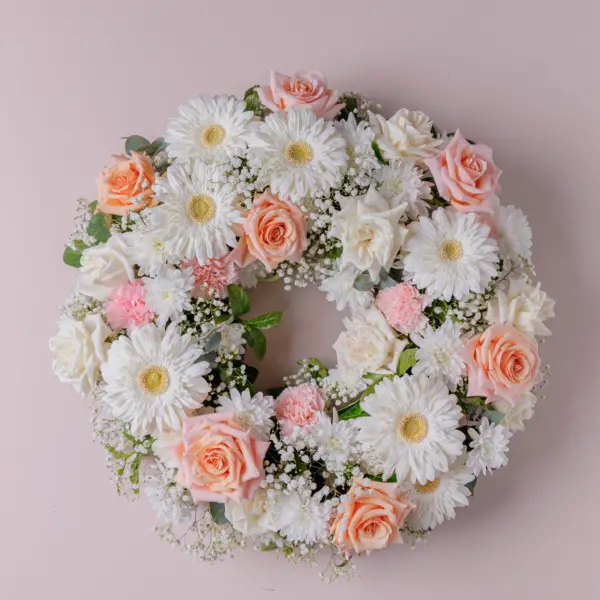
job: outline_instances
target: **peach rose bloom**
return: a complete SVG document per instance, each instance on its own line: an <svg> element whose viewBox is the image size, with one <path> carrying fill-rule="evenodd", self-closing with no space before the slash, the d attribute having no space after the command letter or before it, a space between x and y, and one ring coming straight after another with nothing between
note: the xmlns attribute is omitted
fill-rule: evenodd
<svg viewBox="0 0 600 600"><path fill-rule="evenodd" d="M131 158L121 154L114 157L114 164L101 172L98 178L98 210L106 214L126 216L130 211L139 211L149 206L154 206L156 202L153 196L153 186L155 179L155 173L151 159L145 154L132 152Z"/></svg>
<svg viewBox="0 0 600 600"><path fill-rule="evenodd" d="M340 95L338 91L328 89L326 79L323 74L315 70L298 72L292 77L273 71L271 73L271 82L270 87L266 86L258 88L258 94L262 104L274 111L285 111L290 108L306 108L310 110L318 117L322 117L327 120L333 119L345 105L336 103Z"/></svg>
<svg viewBox="0 0 600 600"><path fill-rule="evenodd" d="M359 553L363 551L369 554L374 550L382 549L393 543L402 543L400 529L409 513L417 507L413 504L408 502L400 492L398 483L385 483L377 482L366 479L355 479L348 493L348 499L340 504L341 509L335 516L330 532L333 537L333 544L348 557L352 551Z"/></svg>
<svg viewBox="0 0 600 600"><path fill-rule="evenodd" d="M264 478L263 461L270 442L259 441L238 424L233 413L212 413L184 419L183 424L181 441L171 447L179 469L176 481L189 489L195 502L223 502L231 498L238 501L251 498Z"/></svg>
<svg viewBox="0 0 600 600"><path fill-rule="evenodd" d="M298 205L288 200L282 199L267 190L255 199L243 225L245 241L249 255L259 260L271 271L282 262L286 260L294 262L298 261L301 257L308 244L306 233L306 225L307 217L300 209Z"/></svg>
<svg viewBox="0 0 600 600"><path fill-rule="evenodd" d="M425 161L433 176L440 195L461 212L492 212L491 198L501 191L498 181L502 171L494 165L492 150L488 146L481 144L470 144L457 129L451 141L441 153L436 156Z"/></svg>
<svg viewBox="0 0 600 600"><path fill-rule="evenodd" d="M467 365L469 386L468 396L486 396L489 403L498 397L508 400L512 405L522 393L530 391L539 378L540 362L537 343L534 338L521 332L509 324L493 325L467 341L464 354L465 361Z"/></svg>

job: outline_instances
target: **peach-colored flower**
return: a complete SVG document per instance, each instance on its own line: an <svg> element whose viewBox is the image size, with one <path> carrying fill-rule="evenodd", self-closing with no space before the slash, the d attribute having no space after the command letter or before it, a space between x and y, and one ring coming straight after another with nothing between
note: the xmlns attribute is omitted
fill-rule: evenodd
<svg viewBox="0 0 600 600"><path fill-rule="evenodd" d="M130 330L134 327L151 322L155 316L153 312L145 303L145 290L141 278L131 282L127 282L114 290L104 306L106 318L110 326L115 332L125 328Z"/></svg>
<svg viewBox="0 0 600 600"><path fill-rule="evenodd" d="M193 298L206 298L213 294L223 298L227 293L227 286L239 282L239 267L235 260L235 256L231 252L221 258L212 259L205 265L200 265L196 257L189 261L184 261L181 265L182 269L192 268L192 274L195 279L195 286L190 292Z"/></svg>
<svg viewBox="0 0 600 600"><path fill-rule="evenodd" d="M417 507L411 503L400 493L399 483L385 483L362 479L355 479L347 495L347 500L343 501L333 521L330 532L333 537L333 542L337 548L348 556L353 551L359 553L363 551L369 554L374 550L382 549L392 543L402 543L400 529L409 513Z"/></svg>
<svg viewBox="0 0 600 600"><path fill-rule="evenodd" d="M416 332L427 322L427 318L422 310L432 301L428 295L421 295L416 287L409 283L400 283L392 287L381 290L378 294L375 301L376 305L385 317L389 325L401 333L406 335Z"/></svg>
<svg viewBox="0 0 600 600"><path fill-rule="evenodd" d="M247 251L250 255L259 260L271 271L282 262L286 260L294 262L299 260L307 246L306 227L307 216L301 211L298 205L286 199L282 199L267 190L255 199L243 225L247 247Z"/></svg>
<svg viewBox="0 0 600 600"><path fill-rule="evenodd" d="M305 383L300 385L287 388L278 396L276 403L276 415L282 431L284 435L289 435L294 432L295 427L306 429L317 422L325 406L325 397L320 389L316 386L308 383Z"/></svg>
<svg viewBox="0 0 600 600"><path fill-rule="evenodd" d="M263 460L270 443L258 440L238 424L233 413L212 413L183 419L182 440L172 447L178 466L177 482L189 489L195 502L207 501L223 502L230 498L238 501L251 498L264 478Z"/></svg>
<svg viewBox="0 0 600 600"><path fill-rule="evenodd" d="M513 404L522 393L530 391L538 380L540 363L537 344L534 338L521 332L509 324L493 325L480 334L474 336L466 342L464 357L467 365L469 386L468 396L486 396L488 402L494 401L495 397L504 398Z"/></svg>
<svg viewBox="0 0 600 600"><path fill-rule="evenodd" d="M425 161L433 176L440 195L461 212L492 212L491 198L500 191L498 181L502 171L495 166L491 148L482 144L470 144L457 129L451 141L441 153Z"/></svg>
<svg viewBox="0 0 600 600"><path fill-rule="evenodd" d="M317 70L298 72L292 77L273 71L271 73L271 87L265 86L258 88L258 94L262 103L273 111L285 111L289 108L306 108L310 110L318 117L322 117L327 120L333 119L345 105L336 103L340 95L338 91L328 89L326 78Z"/></svg>
<svg viewBox="0 0 600 600"><path fill-rule="evenodd" d="M151 159L145 154L132 152L130 157L123 155L114 156L115 163L101 172L98 178L98 210L106 214L125 216L131 211L137 212L149 206L154 206L156 202L153 196L153 186L155 179L154 169Z"/></svg>

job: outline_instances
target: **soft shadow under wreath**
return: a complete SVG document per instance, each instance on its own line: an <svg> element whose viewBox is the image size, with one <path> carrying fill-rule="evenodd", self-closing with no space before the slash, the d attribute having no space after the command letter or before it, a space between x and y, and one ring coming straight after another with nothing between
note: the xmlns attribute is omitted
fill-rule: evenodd
<svg viewBox="0 0 600 600"><path fill-rule="evenodd" d="M241 100L232 96L200 96L189 101L170 122L165 137L152 142L138 135L126 137L125 152L99 175L97 200L80 200L76 230L64 252L64 262L78 269L75 291L62 310L58 333L50 342L55 374L92 402L94 437L104 446L117 491L135 499L143 490L159 513L158 537L194 556L210 561L243 545L281 553L290 560L313 562L317 548L331 549L327 578L352 573L355 555L382 549L395 542L421 540L468 502L478 478L506 465L509 439L531 416L544 380L536 338L550 334L544 322L553 315L553 303L534 281L529 223L520 209L500 203L499 171L489 147L469 141L460 132L442 133L423 112L400 109L387 120L361 95L330 90L322 73L312 70L290 77L274 72L269 85L249 88ZM338 363L331 369L315 358L301 359L299 371L283 380L281 388L258 391L254 385L258 372L244 361L249 352L268 360L264 330L277 325L284 315L277 311L249 318L250 302L246 289L281 279L288 290L315 284L348 315L334 347Z"/></svg>

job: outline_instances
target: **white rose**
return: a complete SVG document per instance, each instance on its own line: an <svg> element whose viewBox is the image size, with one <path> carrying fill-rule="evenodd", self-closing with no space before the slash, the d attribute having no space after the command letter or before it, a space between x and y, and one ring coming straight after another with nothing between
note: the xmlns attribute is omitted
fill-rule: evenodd
<svg viewBox="0 0 600 600"><path fill-rule="evenodd" d="M437 154L437 147L444 141L435 138L432 132L433 123L427 115L419 111L412 111L402 108L393 116L387 120L381 115L370 113L370 123L376 134L376 139L385 159L391 160L407 158L415 160L425 159Z"/></svg>
<svg viewBox="0 0 600 600"><path fill-rule="evenodd" d="M49 345L52 356L52 369L62 383L71 383L78 392L84 396L92 390L96 383L98 377L100 366L106 359L109 345L106 341L111 333L99 314L85 316L84 321L79 321L66 316L61 317L59 321L59 333L49 341Z"/></svg>
<svg viewBox="0 0 600 600"><path fill-rule="evenodd" d="M530 392L525 392L518 397L514 404L506 399L498 398L493 401L493 406L505 415L500 424L512 431L523 431L525 428L524 421L533 417L534 413L534 408L537 402L536 396Z"/></svg>
<svg viewBox="0 0 600 600"><path fill-rule="evenodd" d="M390 269L407 235L407 229L399 222L408 203L396 206L379 194L372 185L365 196L345 198L341 211L334 213L331 234L342 241L342 254L340 258L340 269L352 264L360 271L368 271L373 282L378 282L381 268Z"/></svg>
<svg viewBox="0 0 600 600"><path fill-rule="evenodd" d="M349 318L344 320L345 331L341 333L333 346L337 355L338 367L342 369L360 369L364 372L374 372L395 373L400 355L407 343L406 341L398 339L394 331L387 323L381 312L374 306L361 313L355 313Z"/></svg>
<svg viewBox="0 0 600 600"><path fill-rule="evenodd" d="M551 335L551 331L543 324L545 320L554 316L554 301L548 297L546 293L541 290L539 282L535 287L529 284L525 278L511 278L506 291L498 290L496 296L488 302L487 319L491 324L509 323L521 331L533 335Z"/></svg>
<svg viewBox="0 0 600 600"><path fill-rule="evenodd" d="M182 431L160 431L155 436L155 440L152 446L152 450L156 457L168 468L178 468L178 462L176 459L172 448L182 440Z"/></svg>
<svg viewBox="0 0 600 600"><path fill-rule="evenodd" d="M114 289L129 281L133 281L135 277L128 253L128 247L124 240L119 235L112 235L107 242L84 250L81 259L81 267L79 271L79 277L76 284L76 291L102 301L107 300Z"/></svg>
<svg viewBox="0 0 600 600"><path fill-rule="evenodd" d="M273 516L268 497L267 489L258 489L254 494L251 499L243 500L239 502L232 500L225 503L225 516L235 529L246 536L253 537L264 535L276 531Z"/></svg>

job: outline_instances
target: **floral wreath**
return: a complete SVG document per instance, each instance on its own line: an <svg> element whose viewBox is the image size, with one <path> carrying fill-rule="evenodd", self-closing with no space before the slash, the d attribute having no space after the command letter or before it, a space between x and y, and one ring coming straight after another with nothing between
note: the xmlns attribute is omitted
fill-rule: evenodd
<svg viewBox="0 0 600 600"><path fill-rule="evenodd" d="M499 204L499 171L489 147L471 142L458 131L444 134L423 112L401 109L386 120L363 95L330 90L322 73L307 70L292 77L273 72L269 86L252 86L241 99L231 96L198 96L181 107L163 137L151 142L138 134L125 138L125 152L99 175L97 201L80 200L76 230L64 252L64 263L79 269L74 294L62 309L58 333L50 342L54 373L92 402L94 436L107 450L108 464L119 493L135 499L143 489L165 523L155 528L160 538L194 556L211 561L240 546L279 551L290 560L314 562L317 548L331 549L328 576L347 574L355 567L351 555L382 549L394 542L417 542L468 503L478 478L506 465L509 439L532 415L538 389L544 385L548 369L541 367L536 338L550 334L544 322L553 315L554 302L533 281L530 227L521 209ZM244 362L249 348L261 360L266 354L265 330L280 323L281 311L248 318L251 303L245 289L281 278L287 290L315 283L348 316L334 346L338 365L330 369L314 358L305 359L279 390L256 391L257 370Z"/></svg>

